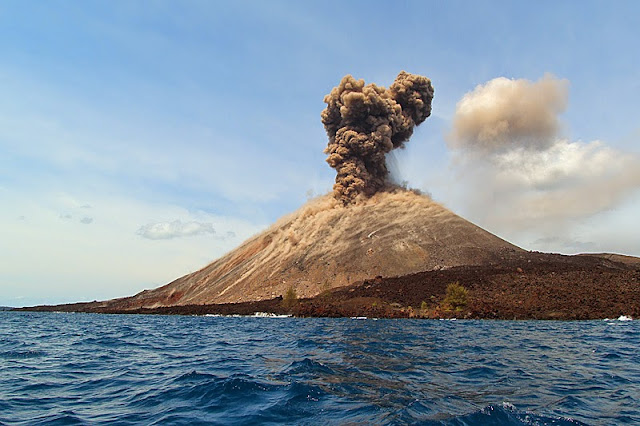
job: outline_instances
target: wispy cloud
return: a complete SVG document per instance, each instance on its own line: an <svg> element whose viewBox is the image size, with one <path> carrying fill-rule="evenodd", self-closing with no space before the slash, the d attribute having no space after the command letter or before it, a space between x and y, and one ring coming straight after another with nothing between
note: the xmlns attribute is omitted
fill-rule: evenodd
<svg viewBox="0 0 640 426"><path fill-rule="evenodd" d="M144 238L153 240L170 239L203 235L214 235L216 232L212 224L193 221L189 222L183 222L179 220L177 220L170 222L161 222L151 223L141 226L136 233Z"/></svg>

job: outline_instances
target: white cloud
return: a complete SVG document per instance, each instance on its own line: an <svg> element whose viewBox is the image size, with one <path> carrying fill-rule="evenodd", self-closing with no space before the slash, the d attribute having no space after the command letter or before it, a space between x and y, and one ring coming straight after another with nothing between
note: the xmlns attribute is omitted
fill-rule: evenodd
<svg viewBox="0 0 640 426"><path fill-rule="evenodd" d="M501 221L519 222L516 226L526 226L536 220L546 220L558 223L596 214L614 207L632 193L640 188L640 159L634 155L616 151L598 141L589 143L573 142L558 140L546 150L540 151L513 150L489 159L493 168L489 169L495 174L489 180L493 185L491 189L501 202L509 204L512 211L508 217L495 218Z"/></svg>
<svg viewBox="0 0 640 426"><path fill-rule="evenodd" d="M179 220L175 220L171 222L161 222L151 223L141 226L136 233L144 238L154 240L180 238L184 237L202 235L214 235L216 232L212 223L204 223L192 221L190 222L183 222Z"/></svg>

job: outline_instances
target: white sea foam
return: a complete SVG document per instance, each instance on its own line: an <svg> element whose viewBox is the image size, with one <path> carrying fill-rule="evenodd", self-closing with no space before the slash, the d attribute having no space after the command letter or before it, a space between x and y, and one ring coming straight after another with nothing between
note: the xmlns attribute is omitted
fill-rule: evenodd
<svg viewBox="0 0 640 426"><path fill-rule="evenodd" d="M292 315L286 314L280 314L282 315L272 313L262 312L255 312L254 314L248 315L230 314L232 315L210 314L205 314L204 317L220 317L237 318L241 317L258 318L287 318L292 317Z"/></svg>
<svg viewBox="0 0 640 426"><path fill-rule="evenodd" d="M259 317L278 318L288 318L293 316L289 314L278 314L263 312L256 312L250 316L255 317Z"/></svg>
<svg viewBox="0 0 640 426"><path fill-rule="evenodd" d="M623 315L622 315L617 318L606 318L602 321L610 322L615 321L633 321L633 319L631 316Z"/></svg>
<svg viewBox="0 0 640 426"><path fill-rule="evenodd" d="M511 403L504 401L502 403L502 407L507 410L511 411L515 411L516 409L516 407Z"/></svg>

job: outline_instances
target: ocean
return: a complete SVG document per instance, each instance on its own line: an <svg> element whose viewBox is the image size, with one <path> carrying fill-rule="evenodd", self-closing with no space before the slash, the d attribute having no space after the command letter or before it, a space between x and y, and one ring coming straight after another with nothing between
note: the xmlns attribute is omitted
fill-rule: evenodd
<svg viewBox="0 0 640 426"><path fill-rule="evenodd" d="M640 424L640 321L596 321L574 322L529 321L462 321L239 317L157 316L56 313L0 312L0 424L49 425L104 424L317 424L532 425L601 425Z"/></svg>

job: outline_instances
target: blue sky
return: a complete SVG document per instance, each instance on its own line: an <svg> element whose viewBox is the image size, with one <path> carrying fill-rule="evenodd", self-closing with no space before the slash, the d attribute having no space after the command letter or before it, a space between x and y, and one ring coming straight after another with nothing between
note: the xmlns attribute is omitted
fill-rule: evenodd
<svg viewBox="0 0 640 426"><path fill-rule="evenodd" d="M335 173L324 162L325 133L320 120L324 97L345 73L387 87L401 69L430 77L435 89L432 116L418 129L404 151L394 153L397 177L426 192L462 216L525 248L557 252L606 251L640 255L640 232L637 226L640 196L634 172L640 152L640 50L640 4L635 2L397 1L250 2L176 1L5 1L0 4L0 229L0 306L68 302L124 296L161 285L204 265L305 202L308 197L330 191ZM446 143L460 99L477 87L500 77L538 81L547 73L568 82L568 98L557 137L581 152L592 152L583 167L599 168L605 150L611 163L630 168L624 188L612 201L596 202L607 194L588 191L595 179L616 172L605 169L585 180L581 171L566 175L564 183L588 205L560 216L538 212L535 217L511 222L493 213L491 198L505 211L522 208L521 199L493 196L489 181L470 180L457 156ZM550 165L564 161L545 154Z"/></svg>

